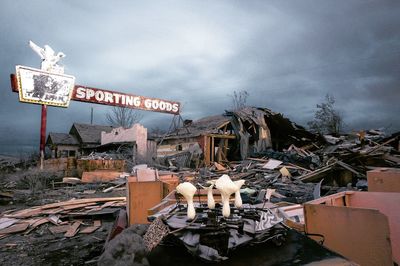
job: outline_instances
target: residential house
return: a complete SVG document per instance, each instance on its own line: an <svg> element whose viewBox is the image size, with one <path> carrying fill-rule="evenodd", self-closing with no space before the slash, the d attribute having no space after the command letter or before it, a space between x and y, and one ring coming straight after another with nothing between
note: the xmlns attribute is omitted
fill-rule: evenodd
<svg viewBox="0 0 400 266"><path fill-rule="evenodd" d="M47 140L46 144L49 148L51 151L51 158L70 157L74 157L78 155L79 155L80 145L76 138L72 135L65 133L58 133L50 132L48 137Z"/></svg>
<svg viewBox="0 0 400 266"><path fill-rule="evenodd" d="M101 144L101 132L110 132L114 128L110 126L94 125L88 124L74 123L70 129L69 134L65 133L58 133L50 132L46 142L46 146L51 150L51 154L53 158L76 156L83 155L87 155L98 148Z"/></svg>

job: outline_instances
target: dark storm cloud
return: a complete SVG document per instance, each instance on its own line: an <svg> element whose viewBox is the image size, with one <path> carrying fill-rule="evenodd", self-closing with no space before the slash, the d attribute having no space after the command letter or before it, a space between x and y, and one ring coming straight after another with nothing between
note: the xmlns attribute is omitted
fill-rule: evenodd
<svg viewBox="0 0 400 266"><path fill-rule="evenodd" d="M75 75L78 84L179 101L183 104L183 117L193 119L222 112L232 104L228 95L245 88L250 94L248 104L266 107L284 114L296 122L304 124L312 118L316 104L322 101L326 93L334 94L349 130L354 129L391 126L390 131L399 130L400 66L400 1L166 1L76 1L15 1L7 0L0 3L0 56L1 60L0 77L2 103L0 107L0 153L15 142L25 145L37 145L41 106L19 103L16 95L9 90L9 74L14 72L15 65L39 66L39 59L26 44L30 38L40 45L49 44L53 49L63 51L67 56L63 61L66 67L66 73ZM73 122L90 122L90 108L94 107L95 123L103 124L108 107L72 102L69 108L48 108L48 131L67 132ZM172 119L168 114L144 113L143 123L149 128L157 126L167 127Z"/></svg>

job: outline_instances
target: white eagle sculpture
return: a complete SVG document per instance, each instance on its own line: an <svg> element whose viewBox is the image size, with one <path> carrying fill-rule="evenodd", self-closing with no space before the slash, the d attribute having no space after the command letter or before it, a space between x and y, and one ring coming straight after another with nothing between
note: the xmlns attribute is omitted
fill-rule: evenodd
<svg viewBox="0 0 400 266"><path fill-rule="evenodd" d="M56 55L53 49L48 45L44 45L44 48L42 48L37 45L31 41L29 41L29 46L39 55L42 60L41 65L41 69L45 71L59 73L64 73L64 67L59 65L58 63L61 59L62 58L66 56L64 53L60 52L59 51Z"/></svg>

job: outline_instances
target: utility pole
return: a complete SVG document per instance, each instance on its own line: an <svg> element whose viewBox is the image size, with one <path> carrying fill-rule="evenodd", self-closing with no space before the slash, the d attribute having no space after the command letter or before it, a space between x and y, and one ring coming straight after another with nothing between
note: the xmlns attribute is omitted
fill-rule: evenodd
<svg viewBox="0 0 400 266"><path fill-rule="evenodd" d="M91 117L90 121L91 121L90 123L92 126L93 122L93 107L91 107Z"/></svg>

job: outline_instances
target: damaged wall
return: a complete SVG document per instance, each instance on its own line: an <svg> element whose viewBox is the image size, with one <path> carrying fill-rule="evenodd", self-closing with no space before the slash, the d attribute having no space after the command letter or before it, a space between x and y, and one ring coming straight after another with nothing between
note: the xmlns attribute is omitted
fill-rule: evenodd
<svg viewBox="0 0 400 266"><path fill-rule="evenodd" d="M110 143L132 142L136 142L136 159L138 162L142 162L146 161L147 157L147 130L148 129L137 123L132 126L131 128L125 129L122 127L112 129L110 133L105 132L101 132L101 145L104 145Z"/></svg>

